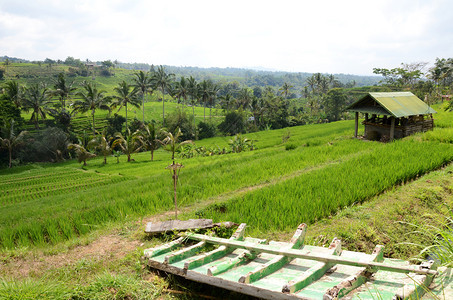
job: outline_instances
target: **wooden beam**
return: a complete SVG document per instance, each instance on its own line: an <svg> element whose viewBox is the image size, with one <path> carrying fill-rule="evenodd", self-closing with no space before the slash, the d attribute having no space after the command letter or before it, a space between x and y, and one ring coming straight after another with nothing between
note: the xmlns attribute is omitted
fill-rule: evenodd
<svg viewBox="0 0 453 300"><path fill-rule="evenodd" d="M184 273L191 269L201 266L213 261L221 258L229 254L235 250L235 248L223 246L209 252L205 253L200 257L186 261L184 265ZM230 238L230 240L235 240L240 241L244 240L244 236L246 227L246 223L241 223L233 235Z"/></svg>
<svg viewBox="0 0 453 300"><path fill-rule="evenodd" d="M392 141L394 139L395 125L395 117L392 116L391 119L390 137L390 141Z"/></svg>
<svg viewBox="0 0 453 300"><path fill-rule="evenodd" d="M403 273L411 273L437 275L438 272L434 270L428 270L416 265L408 266L398 266L385 263L371 262L364 262L359 260L331 255L311 253L305 253L297 249L291 249L287 250L283 249L277 249L269 245L250 243L214 237L205 236L205 235L191 233L185 235L187 238L200 241L205 241L212 244L218 244L242 249L246 249L250 251L268 253L278 255L282 255L294 258L298 258L314 260L324 262L331 262L335 264L340 264L361 267L368 267L372 269L382 270Z"/></svg>
<svg viewBox="0 0 453 300"><path fill-rule="evenodd" d="M327 290L323 298L324 299L338 299L342 298L347 294L358 287L366 282L373 273L368 270L367 268L363 267L358 270L355 275L349 277L344 280L339 284L330 289ZM381 262L384 260L383 257L384 247L380 245L377 245L369 259L370 262Z"/></svg>
<svg viewBox="0 0 453 300"><path fill-rule="evenodd" d="M164 261L165 264L170 264L175 262L180 261L186 258L194 255L199 252L205 247L206 243L205 241L202 241L194 245L180 250L173 253L169 255L165 256Z"/></svg>
<svg viewBox="0 0 453 300"><path fill-rule="evenodd" d="M239 282L248 284L258 280L278 270L291 261L291 258L281 255L277 255L272 259L268 262L256 268L245 275L240 277ZM300 224L287 247L284 249L300 249L303 245L304 239L307 227L306 224Z"/></svg>
<svg viewBox="0 0 453 300"><path fill-rule="evenodd" d="M359 117L359 113L357 112L355 112L355 132L354 137L357 138L358 134L358 128L359 120L358 122Z"/></svg>
<svg viewBox="0 0 453 300"><path fill-rule="evenodd" d="M185 238L181 237L176 240L166 244L160 246L155 248L152 248L144 250L144 256L148 258L150 258L163 254L167 253L177 248L181 247L183 242Z"/></svg>
<svg viewBox="0 0 453 300"><path fill-rule="evenodd" d="M334 264L330 262L318 262L318 263L304 272L299 277L294 279L290 281L282 287L282 293L294 293L304 288L320 278L326 273L326 271L334 266ZM329 247L329 255L341 255L341 241L335 238L332 242Z"/></svg>

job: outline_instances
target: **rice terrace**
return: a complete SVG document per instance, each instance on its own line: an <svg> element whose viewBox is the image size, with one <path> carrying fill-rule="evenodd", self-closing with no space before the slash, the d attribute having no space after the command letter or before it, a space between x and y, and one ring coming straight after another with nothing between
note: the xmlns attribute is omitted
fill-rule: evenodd
<svg viewBox="0 0 453 300"><path fill-rule="evenodd" d="M453 4L446 0L414 1L265 1L104 1L0 0L0 300L268 299L338 299L453 300L453 62L451 55Z"/></svg>

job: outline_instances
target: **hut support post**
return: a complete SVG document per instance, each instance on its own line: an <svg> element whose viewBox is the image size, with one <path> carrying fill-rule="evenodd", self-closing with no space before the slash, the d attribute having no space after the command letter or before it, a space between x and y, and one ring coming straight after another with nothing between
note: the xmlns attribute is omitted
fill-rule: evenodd
<svg viewBox="0 0 453 300"><path fill-rule="evenodd" d="M355 130L354 137L357 138L358 134L358 122L359 124L358 120L359 114L358 112L355 112Z"/></svg>
<svg viewBox="0 0 453 300"><path fill-rule="evenodd" d="M395 126L395 117L391 117L391 121L390 136L390 140L391 142L394 138Z"/></svg>

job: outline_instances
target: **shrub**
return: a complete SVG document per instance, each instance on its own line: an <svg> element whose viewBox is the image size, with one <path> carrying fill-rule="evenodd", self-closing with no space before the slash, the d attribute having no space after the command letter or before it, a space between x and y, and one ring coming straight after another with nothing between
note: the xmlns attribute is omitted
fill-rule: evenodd
<svg viewBox="0 0 453 300"><path fill-rule="evenodd" d="M198 125L198 139L203 139L213 137L216 135L216 126L210 123L202 122L201 121Z"/></svg>
<svg viewBox="0 0 453 300"><path fill-rule="evenodd" d="M222 123L220 123L218 127L220 131L227 135L234 135L239 133L243 133L245 132L246 124L246 118L244 112L240 111L233 111L226 114L225 119Z"/></svg>

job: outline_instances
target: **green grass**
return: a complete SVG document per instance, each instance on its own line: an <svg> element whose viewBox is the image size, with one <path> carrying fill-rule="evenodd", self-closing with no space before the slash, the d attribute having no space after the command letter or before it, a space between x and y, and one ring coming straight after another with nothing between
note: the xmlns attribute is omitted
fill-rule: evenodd
<svg viewBox="0 0 453 300"><path fill-rule="evenodd" d="M334 123L304 126L245 134L247 138L254 140L258 150L225 155L178 160L185 166L180 175L178 190L178 203L182 207L216 201L216 206L199 211L198 215L212 217L217 220L229 220L248 223L258 233L293 228L302 221L310 223L331 215L343 207L362 202L377 194L439 167L453 159L452 146L431 136L435 131L387 144L352 139L353 121L342 121ZM10 249L18 247L43 246L74 238L100 228L106 224L123 220L128 216L145 216L172 210L172 187L170 174L164 168L170 164L170 154L160 149L155 154L155 161L150 162L150 153L133 154L134 162L126 163L126 156L121 156L119 165L112 156L107 165L102 165L102 158L93 159L83 171L75 161L64 162L51 167L23 168L13 173L0 172L3 194L0 198L0 247ZM228 147L228 137L217 137L197 142L197 146L211 146ZM158 103L148 103L148 114L160 113ZM285 151L288 143L297 147L290 151ZM247 189L251 190L243 196L233 196ZM219 211L218 206L226 207L226 214ZM282 137L290 135L285 144Z"/></svg>

